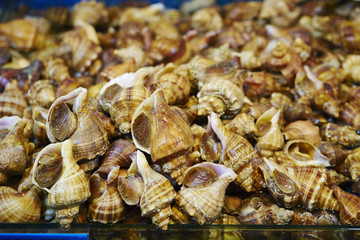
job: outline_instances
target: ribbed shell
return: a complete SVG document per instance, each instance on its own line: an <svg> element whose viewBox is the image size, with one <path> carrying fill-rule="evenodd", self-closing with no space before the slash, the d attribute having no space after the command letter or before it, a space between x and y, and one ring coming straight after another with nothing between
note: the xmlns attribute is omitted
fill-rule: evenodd
<svg viewBox="0 0 360 240"><path fill-rule="evenodd" d="M203 86L197 95L199 99L198 114L202 116L210 115L212 111L222 115L222 114L230 112L231 113L237 113L243 105L244 97L244 93L242 87L237 86L236 84L228 80L219 79L219 80L208 83Z"/></svg>
<svg viewBox="0 0 360 240"><path fill-rule="evenodd" d="M320 129L320 133L322 137L323 140L332 142L332 143L336 144L340 144L343 146L348 147L352 147L357 146L360 140L360 136L357 132L355 128L350 126L345 125L341 125L333 123L327 123L323 125L322 125Z"/></svg>
<svg viewBox="0 0 360 240"><path fill-rule="evenodd" d="M56 98L55 93L55 89L50 82L50 80L41 80L34 82L31 86L27 95L30 105L36 106L35 105L43 107L50 107L50 105L54 102Z"/></svg>
<svg viewBox="0 0 360 240"><path fill-rule="evenodd" d="M315 145L321 142L321 138L319 130L319 128L311 123L309 120L303 121L304 120L300 120L292 122L291 123L287 125L283 131L283 133L285 140L289 140L298 139L309 141L311 143Z"/></svg>
<svg viewBox="0 0 360 240"><path fill-rule="evenodd" d="M150 93L148 89L143 86L132 86L134 87L126 88L122 89L119 93L115 95L111 103L110 112L111 119L114 121L121 133L125 134L130 133L131 125L131 121L133 117L135 111L142 101L149 97L150 97Z"/></svg>
<svg viewBox="0 0 360 240"><path fill-rule="evenodd" d="M52 143L60 140L71 139L73 144L73 149L74 159L77 161L83 159L92 159L97 156L100 156L104 154L109 144L106 130L99 119L89 107L87 104L87 90L83 88L77 88L68 94L57 99L52 105L49 110L48 118L46 124L48 137ZM72 105L72 111L69 113L76 115L77 120L76 127L73 133L63 139L57 139L56 135L53 129L54 127L56 130L56 126L52 126L52 120L59 118L64 113L53 110L58 104ZM65 129L70 127L68 126L64 126Z"/></svg>
<svg viewBox="0 0 360 240"><path fill-rule="evenodd" d="M106 224L107 223L115 223L119 221L124 217L125 205L119 194L117 190L117 179L119 172L119 167L114 167L108 175L106 180L102 179L98 173L93 174L90 179L90 187L92 196L89 199L88 216L92 221Z"/></svg>
<svg viewBox="0 0 360 240"><path fill-rule="evenodd" d="M333 185L332 188L339 202L340 206L340 212L339 216L342 223L346 224L350 224L359 225L360 223L360 216L359 212L360 206L360 198L357 196L353 194L346 192L336 185Z"/></svg>
<svg viewBox="0 0 360 240"><path fill-rule="evenodd" d="M345 164L344 166L346 170L350 173L351 179L355 181L359 178L360 174L360 148L354 148L356 149L352 150L345 160Z"/></svg>
<svg viewBox="0 0 360 240"><path fill-rule="evenodd" d="M45 64L45 75L47 79L49 79L58 85L64 80L68 78L71 78L68 67L66 65L64 60L60 57L51 56L46 59Z"/></svg>
<svg viewBox="0 0 360 240"><path fill-rule="evenodd" d="M121 168L128 168L132 162L132 161L130 157L131 154L136 152L136 148L132 141L128 140L121 139L119 138L111 143L104 156L101 165L97 171L101 175L107 175L111 171L113 167L119 166Z"/></svg>
<svg viewBox="0 0 360 240"><path fill-rule="evenodd" d="M82 24L82 22L88 23L95 26L96 25L100 25L106 23L109 19L109 14L104 4L105 3L94 1L83 1L85 2L80 2L76 4L75 5L72 12L72 22L74 26L76 26L80 24Z"/></svg>
<svg viewBox="0 0 360 240"><path fill-rule="evenodd" d="M182 186L181 190L177 194L175 200L178 206L182 208L187 214L195 218L195 219L199 224L203 224L215 220L220 214L224 204L225 191L230 182L231 182L237 177L233 170L222 165L211 163L200 163L190 168L185 172L185 176L191 169L199 167L203 167L208 168L216 172L217 179L213 182L204 186L198 186L190 187Z"/></svg>
<svg viewBox="0 0 360 240"><path fill-rule="evenodd" d="M40 221L41 211L41 207L42 203L37 194L34 187L26 192L18 192L11 188L3 185L0 189L0 209L1 213L0 218L0 222L5 223L34 223Z"/></svg>
<svg viewBox="0 0 360 240"><path fill-rule="evenodd" d="M360 55L348 55L344 61L342 65L344 70L346 74L346 78L351 81L355 83L360 83L360 67L358 63L360 62Z"/></svg>
<svg viewBox="0 0 360 240"><path fill-rule="evenodd" d="M175 197L176 193L174 189L169 180L162 175L158 173L151 169L144 155L138 150L136 159L138 170L143 178L145 184L145 188L140 201L141 214L142 216L151 217L154 224L166 231L170 218L171 213L171 209L170 205Z"/></svg>
<svg viewBox="0 0 360 240"><path fill-rule="evenodd" d="M36 167L41 155L49 151L59 151L59 148L61 148L61 155L63 159L63 167L61 176L58 180L50 189L46 188L40 188L45 190L49 193L47 201L48 205L55 208L61 208L73 205L77 205L86 200L90 195L90 191L89 182L84 172L75 161L72 155L72 144L70 140L61 143L57 143L49 145L40 152L35 161L33 169L35 171ZM33 184L38 185L34 178L33 179Z"/></svg>
<svg viewBox="0 0 360 240"><path fill-rule="evenodd" d="M0 117L7 116L17 116L22 117L24 109L28 106L28 104L22 92L18 87L18 85L16 81L14 79L14 81L7 83L5 86L4 92L0 95Z"/></svg>

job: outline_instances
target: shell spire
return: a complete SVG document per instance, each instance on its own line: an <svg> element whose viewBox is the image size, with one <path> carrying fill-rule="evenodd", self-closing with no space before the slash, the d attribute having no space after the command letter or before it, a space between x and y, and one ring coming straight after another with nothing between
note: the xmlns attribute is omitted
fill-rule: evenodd
<svg viewBox="0 0 360 240"><path fill-rule="evenodd" d="M39 152L35 160L32 171L34 172L38 172L38 174L33 174L32 179L33 184L48 193L47 198L45 203L48 209L54 209L56 213L56 220L65 228L69 228L74 216L79 212L79 205L86 200L91 195L89 181L86 176L85 173L75 161L73 157L72 144L71 140L67 140L60 143L50 144ZM43 185L36 176L40 174L45 174L52 175L48 171L53 169L42 168L42 165L46 164L46 162L42 163L42 160L45 155L52 155L61 156L61 169L55 182L51 186Z"/></svg>
<svg viewBox="0 0 360 240"><path fill-rule="evenodd" d="M136 161L138 170L144 181L145 188L140 201L141 215L144 216L151 217L154 224L155 224L165 231L168 227L171 213L171 203L175 197L176 193L174 189L169 180L162 175L153 170L149 165L143 153L137 150L137 154Z"/></svg>
<svg viewBox="0 0 360 240"><path fill-rule="evenodd" d="M203 224L215 220L220 214L225 202L225 191L228 186L237 176L233 170L223 165L205 162L205 163L196 164L190 168L188 168L184 175L184 184L181 189L177 194L175 201L187 214L194 218L198 223ZM208 176L205 182L199 180L206 172L211 174L205 174Z"/></svg>
<svg viewBox="0 0 360 240"><path fill-rule="evenodd" d="M360 211L359 213L360 205L360 198L357 196L353 194L346 192L336 185L332 185L332 190L334 191L335 195L339 202L340 206L340 212L339 216L342 223L347 224L352 224L359 225L360 223Z"/></svg>

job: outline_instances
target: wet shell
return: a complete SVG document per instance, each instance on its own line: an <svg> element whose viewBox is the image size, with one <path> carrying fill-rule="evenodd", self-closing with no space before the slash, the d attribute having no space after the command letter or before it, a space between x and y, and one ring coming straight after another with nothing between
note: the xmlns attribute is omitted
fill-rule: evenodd
<svg viewBox="0 0 360 240"><path fill-rule="evenodd" d="M133 86L133 87L122 89L119 93L115 95L111 103L110 111L110 115L115 124L118 128L121 133L126 134L130 132L132 118L135 111L142 101L149 97L150 97L150 92L143 86Z"/></svg>
<svg viewBox="0 0 360 240"><path fill-rule="evenodd" d="M192 15L191 20L191 25L193 28L198 30L202 32L207 32L211 31L218 32L222 29L223 25L223 22L221 16L218 11L214 8L206 8L198 10Z"/></svg>
<svg viewBox="0 0 360 240"><path fill-rule="evenodd" d="M46 133L46 122L48 111L48 110L42 107L36 106L35 106L32 112L32 132L36 139L40 145L45 145L50 142L49 141L49 140Z"/></svg>
<svg viewBox="0 0 360 240"><path fill-rule="evenodd" d="M321 142L321 138L319 130L319 128L311 123L309 120L306 121L299 120L297 121L292 122L286 126L283 132L283 133L285 140L289 140L298 139L305 140L315 145L316 145Z"/></svg>
<svg viewBox="0 0 360 240"><path fill-rule="evenodd" d="M356 84L360 83L360 76L359 78L360 72L360 67L358 63L360 62L360 55L348 55L342 65L344 70L346 74L346 78L352 82Z"/></svg>
<svg viewBox="0 0 360 240"><path fill-rule="evenodd" d="M279 1L273 0L267 0L263 2L259 15L259 19L269 19L271 22L273 24L280 27L289 27L295 23L299 17L301 12L301 8L295 5L296 1L283 0Z"/></svg>
<svg viewBox="0 0 360 240"><path fill-rule="evenodd" d="M356 23L357 22L344 20L341 24L340 29L340 33L342 45L348 52L356 51L360 51L360 29Z"/></svg>
<svg viewBox="0 0 360 240"><path fill-rule="evenodd" d="M217 40L219 45L221 45L225 43L229 43L230 46L234 49L238 49L242 47L253 38L256 36L257 24L253 21L243 21L239 22L235 21L231 26L224 28L222 32L218 35Z"/></svg>
<svg viewBox="0 0 360 240"><path fill-rule="evenodd" d="M345 169L349 172L352 180L357 181L360 176L360 148L354 148L356 149L352 150L345 160L344 165Z"/></svg>
<svg viewBox="0 0 360 240"><path fill-rule="evenodd" d="M69 228L73 218L79 210L80 203L84 202L91 195L89 181L86 176L85 173L74 160L72 152L72 144L71 140L67 140L60 143L49 144L48 146L41 150L36 159L32 171L36 173L41 157L45 154L60 154L62 158L61 165L62 163L62 170L60 175L56 182L50 187L41 187L33 174L32 180L33 184L41 189L45 190L48 194L46 202L46 206L49 208L55 209L56 213L56 218L64 228Z"/></svg>
<svg viewBox="0 0 360 240"><path fill-rule="evenodd" d="M108 67L101 71L100 75L107 81L108 81L126 73L131 73L136 71L135 61L132 59L130 59L120 64L112 65Z"/></svg>
<svg viewBox="0 0 360 240"><path fill-rule="evenodd" d="M72 16L72 22L75 27L83 22L88 23L92 25L101 25L107 23L109 19L109 14L106 8L105 7L104 3L100 2L92 1L83 1L76 4L75 5L73 9L71 14Z"/></svg>
<svg viewBox="0 0 360 240"><path fill-rule="evenodd" d="M198 114L202 116L210 115L211 111L219 114L230 113L237 113L243 105L244 98L244 94L243 89L232 82L228 80L223 80L219 79L219 80L205 84L197 95L199 99Z"/></svg>
<svg viewBox="0 0 360 240"><path fill-rule="evenodd" d="M55 89L52 85L49 80L39 80L41 81L37 81L33 84L31 86L27 95L28 100L30 104L31 105L35 105L48 108L55 100L56 99L55 94Z"/></svg>
<svg viewBox="0 0 360 240"><path fill-rule="evenodd" d="M46 124L48 138L52 142L62 141L66 139L71 139L73 144L74 157L76 161L83 159L91 159L104 154L109 144L106 130L99 119L89 107L87 104L87 90L83 88L77 88L68 94L58 98L52 105L49 110L48 117ZM71 130L69 131L63 131L65 130Z"/></svg>
<svg viewBox="0 0 360 240"><path fill-rule="evenodd" d="M117 190L117 179L119 172L119 167L114 167L109 174L106 179L102 179L98 173L93 174L90 179L90 184L91 196L89 199L89 205L88 216L91 220L95 222L106 223L116 223L126 216L124 216L125 205L122 199L121 199Z"/></svg>
<svg viewBox="0 0 360 240"><path fill-rule="evenodd" d="M2 213L0 217L0 222L5 223L34 223L40 221L41 211L41 201L38 196L34 187L28 191L24 192L18 192L10 187L4 186L0 186L0 209Z"/></svg>
<svg viewBox="0 0 360 240"><path fill-rule="evenodd" d="M358 135L356 129L350 126L336 124L334 123L327 123L323 125L322 125L320 129L320 133L322 137L323 140L329 141L335 144L340 144L343 146L348 147L352 147L357 146L360 140L360 135Z"/></svg>
<svg viewBox="0 0 360 240"><path fill-rule="evenodd" d="M171 207L171 215L170 224L188 224L192 222L188 215L181 210L177 205L175 205Z"/></svg>
<svg viewBox="0 0 360 240"><path fill-rule="evenodd" d="M339 202L340 206L340 212L339 216L342 223L345 224L350 224L359 225L360 217L359 212L359 208L360 198L354 194L348 193L343 190L339 187L333 184L332 188Z"/></svg>
<svg viewBox="0 0 360 240"><path fill-rule="evenodd" d="M262 114L257 120L255 125L257 129L256 135L259 137L257 141L256 147L261 155L266 156L272 155L272 152L276 150L281 149L284 143L284 138L281 133L279 121L281 111L273 107Z"/></svg>
<svg viewBox="0 0 360 240"><path fill-rule="evenodd" d="M175 200L179 207L180 207L189 215L195 218L196 221L201 224L215 220L220 214L221 210L224 205L224 201L225 191L229 183L233 181L236 177L234 171L222 165L211 163L200 163L189 168L185 173L184 179L187 179L187 174L191 173L194 168L201 168L203 167L215 172L216 180L214 181L208 182L204 185L200 185L190 186L183 185L181 189L177 194Z"/></svg>
<svg viewBox="0 0 360 240"><path fill-rule="evenodd" d="M266 63L269 69L273 71L281 72L282 75L286 78L288 82L289 82L291 86L299 69L302 63L302 61L300 57L295 51L291 49L289 45L284 42L279 41L272 50L266 60Z"/></svg>
<svg viewBox="0 0 360 240"><path fill-rule="evenodd" d="M340 120L346 124L351 126L358 130L359 128L360 130L360 118L358 113L360 110L360 104L356 101L350 101L352 102L348 102L343 105L340 115Z"/></svg>
<svg viewBox="0 0 360 240"><path fill-rule="evenodd" d="M206 132L202 134L201 138L199 140L199 148L201 156L201 159L206 161L209 162L219 162L222 153L221 148L221 144L212 129L211 124L208 124Z"/></svg>
<svg viewBox="0 0 360 240"><path fill-rule="evenodd" d="M138 171L141 175L143 177L145 188L140 201L141 214L142 216L151 217L154 224L156 224L160 229L166 230L169 222L171 213L171 209L170 205L175 197L176 193L173 187L169 181L162 175L158 173L151 169L144 155L138 150L136 160Z"/></svg>
<svg viewBox="0 0 360 240"><path fill-rule="evenodd" d="M76 71L83 73L87 71L91 74L96 74L100 68L102 63L99 55L102 51L101 47L96 44L89 39L77 33L73 33L75 34L70 34L65 36L63 40L64 44L68 45L70 47L72 54L72 64Z"/></svg>
<svg viewBox="0 0 360 240"><path fill-rule="evenodd" d="M307 166L322 167L326 167L330 166L330 160L320 152L321 151L317 148L310 142L303 140L289 140L285 145L283 149L285 153L286 154L290 157L295 166Z"/></svg>
<svg viewBox="0 0 360 240"><path fill-rule="evenodd" d="M28 159L28 154L34 149L34 145L29 143L24 134L24 130L27 126L28 122L27 120L20 119L15 125L11 131L7 134L5 138L1 140L0 145L0 184L5 184L9 176L21 175L25 169Z"/></svg>
<svg viewBox="0 0 360 240"><path fill-rule="evenodd" d="M130 155L136 152L136 148L132 141L128 140L121 139L119 138L111 143L104 156L103 157L102 163L98 170L97 171L104 179L114 167L118 166L121 168L129 168L132 162Z"/></svg>
<svg viewBox="0 0 360 240"><path fill-rule="evenodd" d="M173 62L175 64L179 65L188 61L191 56L191 51L189 46L187 42L182 38L178 39L163 38L159 38L152 41L151 43L149 52L147 54L148 59L147 61L153 65L156 64Z"/></svg>
<svg viewBox="0 0 360 240"><path fill-rule="evenodd" d="M4 35L8 38L9 38L13 47L20 50L20 51L24 51L26 52L31 50L35 45L35 41L37 34L37 30L35 25L33 22L23 19L16 19L9 22L4 23L0 24L0 34ZM13 30L16 29L16 31Z"/></svg>
<svg viewBox="0 0 360 240"><path fill-rule="evenodd" d="M275 199L285 207L293 207L299 203L308 209L312 210L317 207L321 209L337 210L339 209L339 205L333 194L332 190L325 185L326 181L326 174L312 167L283 167L266 159L264 159L266 166L261 166L268 189L273 197Z"/></svg>
<svg viewBox="0 0 360 240"><path fill-rule="evenodd" d="M261 8L261 4L257 2L235 2L237 3L232 3L224 5L225 15L224 22L226 25L230 25L233 21L250 20L257 18Z"/></svg>
<svg viewBox="0 0 360 240"><path fill-rule="evenodd" d="M257 130L255 124L255 119L251 116L245 113L239 113L239 114L235 116L235 117L230 123L226 125L226 128L233 132L234 132L244 137L246 136L250 136L252 134L257 132Z"/></svg>
<svg viewBox="0 0 360 240"><path fill-rule="evenodd" d="M237 134L226 129L218 116L213 112L209 118L209 123L212 129L221 143L221 152L220 163L234 170L238 175L235 182L246 191L250 192L261 178L258 179L252 175L256 172L256 167L259 157L256 151L247 139Z"/></svg>
<svg viewBox="0 0 360 240"><path fill-rule="evenodd" d="M275 204L269 204L259 197L254 197L250 199L246 199L239 211L239 215L238 217L239 221L243 224L275 224L280 225L289 223L293 219L294 213L293 211L281 208Z"/></svg>
<svg viewBox="0 0 360 240"><path fill-rule="evenodd" d="M342 148L340 145L332 143L333 142L327 141L323 141L316 145L316 146L320 151L322 154L328 158L331 165L337 165L343 162L349 154L350 152L351 154L351 150L347 150Z"/></svg>
<svg viewBox="0 0 360 240"><path fill-rule="evenodd" d="M68 67L65 63L65 62L61 57L51 56L46 59L45 64L45 74L46 78L52 80L55 84L59 85L63 80L71 78Z"/></svg>
<svg viewBox="0 0 360 240"><path fill-rule="evenodd" d="M24 95L18 87L17 81L13 81L6 84L4 92L0 95L0 117L7 116L17 116L21 117L23 116L23 112L28 105L28 104L24 96Z"/></svg>
<svg viewBox="0 0 360 240"><path fill-rule="evenodd" d="M174 104L181 103L188 99L190 93L191 87L191 83L189 79L179 74L173 73L176 67L173 63L168 64L154 76L154 80L155 88L162 88L165 96L167 100L168 104Z"/></svg>
<svg viewBox="0 0 360 240"><path fill-rule="evenodd" d="M118 191L121 197L125 202L128 205L135 205L139 204L145 187L143 179L139 173L137 171L137 166L136 162L133 162L130 167L125 174L120 173L119 177L118 178ZM135 153L131 156L134 158L136 157L136 153Z"/></svg>

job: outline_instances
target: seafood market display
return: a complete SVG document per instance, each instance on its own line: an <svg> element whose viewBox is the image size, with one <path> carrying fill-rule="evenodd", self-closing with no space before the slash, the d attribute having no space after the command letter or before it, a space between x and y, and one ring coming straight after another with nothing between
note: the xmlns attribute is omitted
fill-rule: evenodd
<svg viewBox="0 0 360 240"><path fill-rule="evenodd" d="M164 231L174 224L205 224L352 225L360 224L360 92L360 1L328 1L266 0L233 3L222 6L202 6L198 1L188 2L179 10L169 9L160 3L152 5L132 2L111 6L95 1L81 1L71 8L57 7L40 10L22 7L0 24L0 223L56 222L68 230L73 222L96 222L104 224L153 224Z"/></svg>

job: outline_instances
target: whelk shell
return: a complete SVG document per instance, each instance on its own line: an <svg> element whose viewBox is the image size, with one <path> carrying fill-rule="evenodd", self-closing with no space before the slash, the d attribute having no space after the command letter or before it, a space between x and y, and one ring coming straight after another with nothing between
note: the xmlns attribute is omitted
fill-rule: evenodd
<svg viewBox="0 0 360 240"><path fill-rule="evenodd" d="M25 109L28 105L27 101L24 96L24 95L19 88L18 85L17 81L13 80L5 85L5 87L4 91L0 96L0 117L7 116L17 116L22 117Z"/></svg>
<svg viewBox="0 0 360 240"><path fill-rule="evenodd" d="M145 188L140 201L141 215L144 216L151 217L154 224L160 227L161 229L166 230L169 222L171 213L171 209L170 205L175 197L176 193L173 187L167 178L151 169L146 159L144 154L137 150L136 162L138 171L141 175L144 181Z"/></svg>
<svg viewBox="0 0 360 240"><path fill-rule="evenodd" d="M316 145L321 142L321 138L319 130L319 128L311 123L309 120L303 121L304 120L300 120L292 122L291 123L287 125L283 131L283 133L285 140L291 140L298 139L305 140L315 145Z"/></svg>
<svg viewBox="0 0 360 240"><path fill-rule="evenodd" d="M119 172L119 167L114 167L109 173L106 179L101 178L99 174L95 172L90 179L90 184L91 196L89 199L89 205L88 216L92 221L104 223L115 223L119 221L125 217L124 214L125 206L123 200L121 199L117 190L117 179Z"/></svg>
<svg viewBox="0 0 360 240"><path fill-rule="evenodd" d="M359 225L360 218L359 211L360 198L357 196L353 194L349 193L346 192L336 185L333 185L332 188L339 202L340 206L340 212L339 216L342 223L346 224L350 224Z"/></svg>
<svg viewBox="0 0 360 240"><path fill-rule="evenodd" d="M72 143L70 139L60 143L50 144L40 151L35 160L32 171L36 173L40 160L44 154L54 154L61 155L61 160L62 167L60 175L54 184L50 187L43 187L39 185L35 175L32 176L32 183L39 188L44 190L48 193L47 198L45 203L48 209L53 209L56 213L56 219L63 227L68 228L74 217L79 211L79 204L87 200L87 198L91 195L89 183L84 171L78 165L73 157ZM44 171L49 169L45 168Z"/></svg>
<svg viewBox="0 0 360 240"><path fill-rule="evenodd" d="M37 195L35 187L33 187L29 190L25 192L18 192L10 187L4 186L0 186L0 209L1 211L0 222L5 223L34 223L39 221L41 216L41 201Z"/></svg>
<svg viewBox="0 0 360 240"><path fill-rule="evenodd" d="M182 186L181 190L177 194L175 200L179 207L180 207L189 215L195 218L196 221L201 224L215 220L220 215L222 207L224 206L225 191L230 182L231 182L237 177L233 170L222 165L211 163L199 163L186 170L184 179L191 179L191 184ZM208 170L204 172L211 173L211 174L204 178L199 176L205 171L203 170ZM200 178L202 181L196 181ZM188 174L192 174L191 178Z"/></svg>

